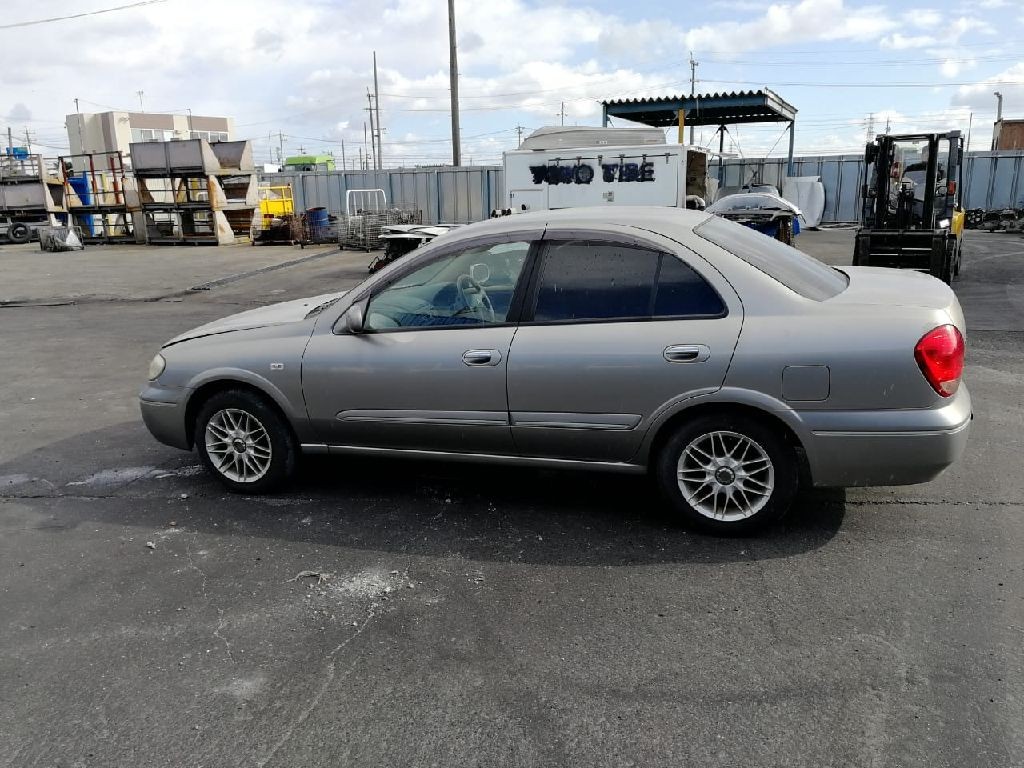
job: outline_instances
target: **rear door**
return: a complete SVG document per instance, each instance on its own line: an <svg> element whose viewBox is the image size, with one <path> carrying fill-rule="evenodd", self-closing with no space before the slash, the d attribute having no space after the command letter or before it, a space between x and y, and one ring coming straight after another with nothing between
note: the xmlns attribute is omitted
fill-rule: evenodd
<svg viewBox="0 0 1024 768"><path fill-rule="evenodd" d="M548 230L527 296L524 316L511 347L507 374L510 417L516 449L524 455L605 461L628 461L635 453L652 417L666 404L721 388L742 324L742 308L732 288L705 261L681 247L624 236L580 232L555 234Z"/></svg>

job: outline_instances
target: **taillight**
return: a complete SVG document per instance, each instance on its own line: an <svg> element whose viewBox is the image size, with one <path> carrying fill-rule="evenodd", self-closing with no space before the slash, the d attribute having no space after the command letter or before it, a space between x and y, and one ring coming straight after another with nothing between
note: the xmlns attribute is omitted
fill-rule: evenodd
<svg viewBox="0 0 1024 768"><path fill-rule="evenodd" d="M965 347L963 337L955 326L946 324L933 329L923 336L915 346L914 354L922 373L937 393L944 397L952 396L958 389L963 370Z"/></svg>

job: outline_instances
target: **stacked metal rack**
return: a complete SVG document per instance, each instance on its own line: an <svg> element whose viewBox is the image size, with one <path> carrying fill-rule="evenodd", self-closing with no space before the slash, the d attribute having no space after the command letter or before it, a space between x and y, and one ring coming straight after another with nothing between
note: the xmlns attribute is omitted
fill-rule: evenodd
<svg viewBox="0 0 1024 768"><path fill-rule="evenodd" d="M130 204L137 210L146 241L152 244L214 244L223 245L250 240L253 229L259 222L258 185L250 141L208 143L204 138L181 141L132 143L130 149L133 172L137 186Z"/></svg>
<svg viewBox="0 0 1024 768"><path fill-rule="evenodd" d="M9 154L0 156L0 236L4 236L15 242L27 242L39 227L58 225L66 214L63 183L46 164L41 155L23 154Z"/></svg>
<svg viewBox="0 0 1024 768"><path fill-rule="evenodd" d="M337 225L338 242L342 248L362 249L367 251L382 248L383 244L380 238L383 228L391 225L422 224L422 213L418 207L392 203L389 206L384 189L351 189L346 192L346 210L339 218Z"/></svg>
<svg viewBox="0 0 1024 768"><path fill-rule="evenodd" d="M135 241L132 218L126 198L126 189L132 188L132 181L127 175L125 163L121 151L62 156L58 158L58 172L64 188L64 198L71 224L80 233L84 243L111 243Z"/></svg>

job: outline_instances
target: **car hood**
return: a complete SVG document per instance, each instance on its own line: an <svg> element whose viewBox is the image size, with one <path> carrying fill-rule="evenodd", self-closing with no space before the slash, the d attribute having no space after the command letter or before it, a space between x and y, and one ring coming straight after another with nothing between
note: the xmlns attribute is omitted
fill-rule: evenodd
<svg viewBox="0 0 1024 768"><path fill-rule="evenodd" d="M192 329L173 338L163 345L166 347L195 338L230 332L298 322L306 318L312 311L345 295L344 291L278 303L228 316Z"/></svg>

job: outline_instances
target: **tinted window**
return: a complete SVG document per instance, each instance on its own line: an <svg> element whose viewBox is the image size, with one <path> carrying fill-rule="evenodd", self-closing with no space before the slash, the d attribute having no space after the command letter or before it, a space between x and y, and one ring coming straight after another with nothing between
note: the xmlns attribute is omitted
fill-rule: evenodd
<svg viewBox="0 0 1024 768"><path fill-rule="evenodd" d="M727 250L805 298L822 301L841 293L847 286L849 281L845 274L824 264L794 248L744 226L716 217L711 217L693 229L699 236Z"/></svg>
<svg viewBox="0 0 1024 768"><path fill-rule="evenodd" d="M716 291L699 275L690 267L675 256L663 253L658 278L658 283L653 313L655 317L692 316L720 316L725 314L725 306Z"/></svg>
<svg viewBox="0 0 1024 768"><path fill-rule="evenodd" d="M611 244L577 241L551 244L546 254L538 293L534 320L539 321L626 318L642 318L650 315L651 294L657 268L658 254L651 251Z"/></svg>
<svg viewBox="0 0 1024 768"><path fill-rule="evenodd" d="M692 269L674 256L638 247L586 241L552 243L545 254L537 296L534 320L540 322L583 320L645 319L653 317L718 316L724 313L725 308L716 292Z"/></svg>
<svg viewBox="0 0 1024 768"><path fill-rule="evenodd" d="M506 321L515 289L530 247L527 241L497 244L444 255L410 272L383 289L371 298L367 311L366 328L371 331L415 327L443 327L492 324Z"/></svg>

